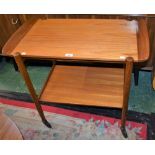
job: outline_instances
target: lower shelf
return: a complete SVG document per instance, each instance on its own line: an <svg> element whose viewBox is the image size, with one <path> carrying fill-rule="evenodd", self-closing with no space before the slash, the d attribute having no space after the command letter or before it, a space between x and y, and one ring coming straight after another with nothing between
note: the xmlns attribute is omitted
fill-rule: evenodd
<svg viewBox="0 0 155 155"><path fill-rule="evenodd" d="M56 65L53 72L50 76L46 85L40 97L40 100L43 101L61 103L85 105L99 106L110 107L122 108L123 102L123 94L124 74L124 70L119 68L106 68L96 67L74 66L70 66Z"/></svg>

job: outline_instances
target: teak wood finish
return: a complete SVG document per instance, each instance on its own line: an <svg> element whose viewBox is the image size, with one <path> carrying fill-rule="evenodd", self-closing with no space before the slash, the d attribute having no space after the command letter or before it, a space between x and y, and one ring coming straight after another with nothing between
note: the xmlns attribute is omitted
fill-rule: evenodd
<svg viewBox="0 0 155 155"><path fill-rule="evenodd" d="M99 67L77 66L72 66L56 65L54 69L54 70L50 76L42 94L41 93L40 99L41 101L61 103L65 103L76 104L85 105L98 106L113 107L122 108L123 100L123 92L124 74L124 70L121 68L107 68Z"/></svg>
<svg viewBox="0 0 155 155"><path fill-rule="evenodd" d="M39 102L38 97L36 93L30 78L25 66L20 54L18 52L14 57L17 64L19 70L21 74L22 75L27 87L34 102L36 107L43 122L43 123L49 127L51 127L51 126L47 121L44 115L43 111Z"/></svg>
<svg viewBox="0 0 155 155"><path fill-rule="evenodd" d="M133 61L134 61L132 57L128 57L126 60L126 64L124 74L124 80L123 95L123 102L122 113L121 128L123 134L124 132L124 136L127 137L127 134L125 129L126 115L127 117L128 104L129 94L131 81L131 77L133 66Z"/></svg>
<svg viewBox="0 0 155 155"><path fill-rule="evenodd" d="M122 109L122 118L121 129L124 136L127 137L127 134L125 128L125 124L128 106L128 100L130 88L131 75L132 71L133 63L133 58L131 57L125 58L127 59L121 63L125 63L125 68L105 68L77 66L72 66L56 65L55 62L39 96L38 98L34 89L25 66L23 62L23 58L21 57L20 53L16 53L14 57L21 73L26 83L32 97L35 103L37 109L45 125L49 126L50 125L45 118L42 110L39 101L56 102L62 104L66 103L71 104L88 105L118 108Z"/></svg>
<svg viewBox="0 0 155 155"><path fill-rule="evenodd" d="M2 50L2 53L4 53L4 55L11 56L10 52L14 50L14 49L18 44L21 40L27 33L31 28L33 25L37 20L37 18L31 18L33 19L29 20L22 25L9 39L5 45Z"/></svg>
<svg viewBox="0 0 155 155"><path fill-rule="evenodd" d="M71 59L80 60L86 60L109 61L121 61L127 57L133 57L135 62L139 62L146 61L149 56L149 45L146 21L143 19L136 21L130 21L122 19L58 19L46 19L48 20L38 19L36 22L36 19L33 19L29 22L24 24L9 40L5 45L2 51L3 55L13 56L16 52L20 52L24 57L41 58Z"/></svg>
<svg viewBox="0 0 155 155"><path fill-rule="evenodd" d="M124 135L126 138L125 126L128 104L128 99L129 95L131 74L133 65L133 62L143 62L147 60L149 56L148 34L147 32L146 21L142 19L138 21L131 21L120 19L111 20L103 19L56 19L40 20L33 19L26 23L13 35L5 46L2 51L4 55L13 56L24 79L38 111L44 123L50 128L50 125L45 118L39 102L40 101L86 105L109 107L118 108L122 109L122 119L121 128ZM54 62L53 66L39 97L36 94L23 61L28 58L41 59L48 59ZM88 61L121 63L125 65L125 68L104 68L96 67L56 65L56 62L61 60L66 61Z"/></svg>
<svg viewBox="0 0 155 155"><path fill-rule="evenodd" d="M19 16L16 14L11 14L7 15L3 14L0 14L0 54L2 49L2 48L10 36L21 26L21 21L20 23Z"/></svg>

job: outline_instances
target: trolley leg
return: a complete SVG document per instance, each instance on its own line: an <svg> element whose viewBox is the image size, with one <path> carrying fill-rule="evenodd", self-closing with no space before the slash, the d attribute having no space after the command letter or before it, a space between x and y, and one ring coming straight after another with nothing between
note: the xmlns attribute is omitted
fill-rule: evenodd
<svg viewBox="0 0 155 155"><path fill-rule="evenodd" d="M127 59L126 57L126 63L124 73L124 81L123 96L123 105L122 110L121 125L121 130L124 137L126 138L128 137L125 127L126 120L128 108L128 102L130 90L131 78L132 71L133 67L133 59L132 57L128 57Z"/></svg>
<svg viewBox="0 0 155 155"><path fill-rule="evenodd" d="M121 123L121 127L120 128L122 133L125 138L128 138L127 131L126 133L125 125L127 113L127 108L124 108L122 111L122 116Z"/></svg>
<svg viewBox="0 0 155 155"><path fill-rule="evenodd" d="M29 76L29 75L24 64L21 56L20 53L16 53L14 56L16 62L19 70L22 76L25 81L26 85L28 89L35 104L37 110L42 120L42 121L47 127L52 128L52 126L50 124L46 119L43 112L42 108L39 102L39 100L34 88Z"/></svg>

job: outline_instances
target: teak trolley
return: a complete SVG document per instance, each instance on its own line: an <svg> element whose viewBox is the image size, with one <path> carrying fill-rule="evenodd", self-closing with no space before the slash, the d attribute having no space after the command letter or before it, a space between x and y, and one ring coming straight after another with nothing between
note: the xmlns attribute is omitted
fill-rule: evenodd
<svg viewBox="0 0 155 155"><path fill-rule="evenodd" d="M51 127L45 117L40 104L40 101L85 105L118 108L122 109L121 131L126 138L127 134L125 128L125 124L127 113L130 88L131 75L134 63L140 63L146 61L149 56L149 45L148 34L145 20L133 21L113 19L52 19L40 20L33 19L24 25L12 36L3 49L3 54L6 56L13 56L17 64L19 70L24 79L26 84L44 124ZM28 58L42 60L51 60L53 64L50 72L39 96L36 93L23 61ZM121 68L115 66L111 67L99 67L92 64L104 63L123 64ZM81 62L89 65L65 65L66 62L74 63L77 62ZM61 65L57 63L61 61Z"/></svg>

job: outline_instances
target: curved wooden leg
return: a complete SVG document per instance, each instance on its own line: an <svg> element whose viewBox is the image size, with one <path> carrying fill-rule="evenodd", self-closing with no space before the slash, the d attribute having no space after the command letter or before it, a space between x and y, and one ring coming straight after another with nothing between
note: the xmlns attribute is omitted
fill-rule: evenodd
<svg viewBox="0 0 155 155"><path fill-rule="evenodd" d="M52 127L48 121L46 119L41 106L38 100L39 99L34 99L36 98L33 99L37 110L42 120L42 121L44 124L45 125L49 128L53 128Z"/></svg>
<svg viewBox="0 0 155 155"><path fill-rule="evenodd" d="M127 107L125 107L122 111L122 116L121 123L121 127L120 128L122 133L125 138L128 138L127 131L126 133L125 125L127 113Z"/></svg>
<svg viewBox="0 0 155 155"><path fill-rule="evenodd" d="M47 121L45 117L41 106L39 102L38 97L36 93L32 83L30 79L29 75L23 62L21 55L18 53L14 55L15 60L17 64L19 70L22 76L25 81L27 87L34 102L37 110L41 118L43 123L48 127L51 128L51 126L49 122Z"/></svg>
<svg viewBox="0 0 155 155"><path fill-rule="evenodd" d="M124 72L124 81L123 96L123 105L122 110L121 125L121 130L124 137L126 138L128 137L125 127L126 120L128 108L128 100L130 91L131 77L133 66L133 58L130 57L126 59L126 64Z"/></svg>
<svg viewBox="0 0 155 155"><path fill-rule="evenodd" d="M120 130L121 128L122 135L125 137L123 138L128 138L128 137L125 127L121 127Z"/></svg>

